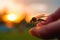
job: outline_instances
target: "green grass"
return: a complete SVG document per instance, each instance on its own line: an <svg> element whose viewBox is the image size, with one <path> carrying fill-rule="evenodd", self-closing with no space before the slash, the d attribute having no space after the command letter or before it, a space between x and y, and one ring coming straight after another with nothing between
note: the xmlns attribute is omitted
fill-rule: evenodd
<svg viewBox="0 0 60 40"><path fill-rule="evenodd" d="M26 29L22 32L15 31L13 32L0 32L0 40L40 40L38 38L34 37L29 34L28 29Z"/></svg>

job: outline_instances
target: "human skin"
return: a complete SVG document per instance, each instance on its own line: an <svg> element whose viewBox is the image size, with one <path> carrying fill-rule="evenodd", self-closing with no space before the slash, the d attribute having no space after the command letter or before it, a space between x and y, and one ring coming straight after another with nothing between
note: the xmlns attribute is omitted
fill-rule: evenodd
<svg viewBox="0 0 60 40"><path fill-rule="evenodd" d="M47 20L43 23L41 24L43 25L37 24L40 26L38 27L34 27L29 30L30 34L39 38L46 39L51 39L57 37L55 38L60 38L60 7L57 11L52 14L48 16Z"/></svg>

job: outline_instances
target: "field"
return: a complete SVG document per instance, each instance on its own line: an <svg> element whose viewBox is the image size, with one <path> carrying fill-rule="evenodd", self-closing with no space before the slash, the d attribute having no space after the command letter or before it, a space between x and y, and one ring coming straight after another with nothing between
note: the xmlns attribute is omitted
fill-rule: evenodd
<svg viewBox="0 0 60 40"><path fill-rule="evenodd" d="M23 32L15 31L17 30L10 32L0 32L0 40L39 40L39 39L30 35L28 31L30 29L26 28Z"/></svg>

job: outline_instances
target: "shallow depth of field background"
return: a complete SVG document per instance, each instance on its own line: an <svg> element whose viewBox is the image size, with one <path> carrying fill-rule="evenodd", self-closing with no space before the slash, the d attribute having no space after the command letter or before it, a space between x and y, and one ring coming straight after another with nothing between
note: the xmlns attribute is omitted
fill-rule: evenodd
<svg viewBox="0 0 60 40"><path fill-rule="evenodd" d="M49 15L56 11L56 8L57 10L60 6L60 0L0 0L0 40L41 40L39 38L32 36L29 34L29 29L33 27L33 25L34 24L30 23L30 20L34 17L48 16ZM42 18L45 19L47 18Z"/></svg>

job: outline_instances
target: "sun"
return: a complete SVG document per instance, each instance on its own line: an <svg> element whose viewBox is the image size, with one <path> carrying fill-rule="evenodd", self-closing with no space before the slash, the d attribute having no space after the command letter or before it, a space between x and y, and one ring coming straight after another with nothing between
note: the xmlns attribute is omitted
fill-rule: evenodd
<svg viewBox="0 0 60 40"><path fill-rule="evenodd" d="M17 18L15 14L9 14L8 16L7 14L7 18L9 21L13 21L17 19L15 18Z"/></svg>

